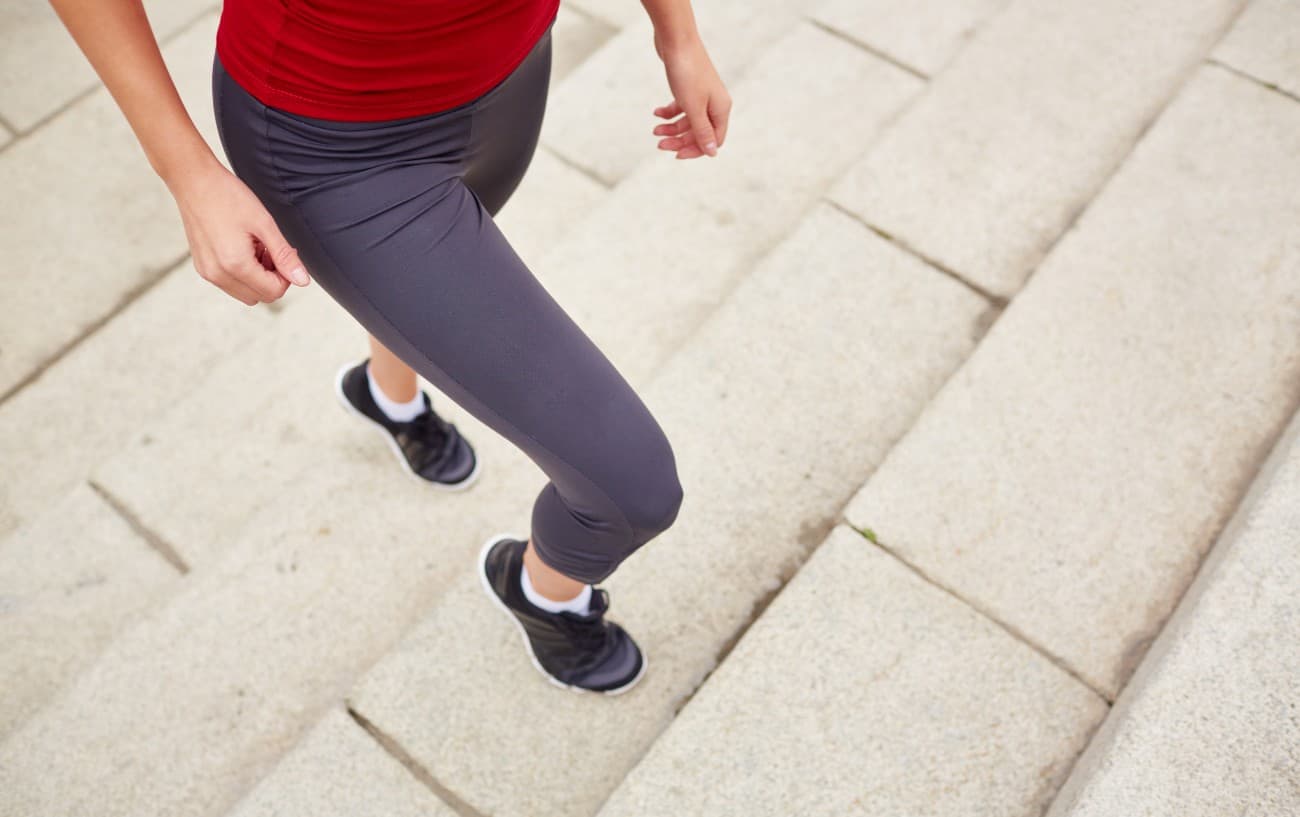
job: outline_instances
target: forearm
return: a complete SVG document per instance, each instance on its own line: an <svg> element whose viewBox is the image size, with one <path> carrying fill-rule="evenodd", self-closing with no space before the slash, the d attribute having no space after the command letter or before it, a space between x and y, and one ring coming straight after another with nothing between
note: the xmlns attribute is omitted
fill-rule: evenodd
<svg viewBox="0 0 1300 817"><path fill-rule="evenodd" d="M655 31L655 47L663 57L665 50L678 48L698 42L699 36L690 0L640 0L650 18Z"/></svg>
<svg viewBox="0 0 1300 817"><path fill-rule="evenodd" d="M175 193L175 186L194 171L218 160L199 133L183 104L163 60L140 0L48 0L122 111L154 170Z"/></svg>

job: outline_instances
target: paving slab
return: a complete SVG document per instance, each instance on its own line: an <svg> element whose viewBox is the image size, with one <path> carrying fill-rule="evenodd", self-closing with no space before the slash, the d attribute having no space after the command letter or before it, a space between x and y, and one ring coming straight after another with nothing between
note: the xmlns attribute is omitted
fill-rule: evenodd
<svg viewBox="0 0 1300 817"><path fill-rule="evenodd" d="M456 813L422 785L341 709L329 709L320 722L239 805L230 812L230 817L352 817L360 815L382 815L386 817L456 817Z"/></svg>
<svg viewBox="0 0 1300 817"><path fill-rule="evenodd" d="M1013 817L1040 813L1107 710L1106 702L1047 659L947 593L929 584L847 526L839 525L799 571L601 809L600 817L647 817L664 813L783 817L795 814L922 814L944 817L973 814Z"/></svg>
<svg viewBox="0 0 1300 817"><path fill-rule="evenodd" d="M1300 198L1300 105L1215 66L1202 69L995 325L972 358L946 387L846 512L853 524L872 528L888 548L1061 660L1106 697L1116 696L1194 574L1198 562L1242 495L1262 456L1300 398Z"/></svg>
<svg viewBox="0 0 1300 817"><path fill-rule="evenodd" d="M924 87L919 79L808 23L799 23L751 65L731 91L736 104L726 151L714 159L648 161L618 184L607 201L540 262L539 271L551 291L624 373L635 380L655 369L680 342L711 313L744 274L788 232L843 171L863 153L879 131ZM818 134L817 148L805 151L791 145L790 131L771 127L772 121L799 121L801 133Z"/></svg>
<svg viewBox="0 0 1300 817"><path fill-rule="evenodd" d="M55 698L0 744L0 815L94 815L101 817L195 817L227 813L344 695L358 675L389 650L472 559L481 540L508 519L527 520L532 498L542 483L526 460L507 464L512 452L493 439L478 435L485 462L497 472L463 495L441 495L399 473L390 453L375 439L363 451L383 454L382 462L359 455L348 467L324 467L307 489L280 491L273 502L230 533L224 558L194 569L171 597L119 636ZM334 411L315 398L315 412Z"/></svg>
<svg viewBox="0 0 1300 817"><path fill-rule="evenodd" d="M937 74L983 23L1007 5L1007 0L856 0L823 0L814 9L811 18L926 76Z"/></svg>
<svg viewBox="0 0 1300 817"><path fill-rule="evenodd" d="M149 422L202 383L212 366L236 354L274 322L275 315L265 307L249 308L200 278L188 259L165 275L162 280L0 406L0 457L6 464L6 478L0 481L0 537L45 511L102 462L133 442Z"/></svg>
<svg viewBox="0 0 1300 817"><path fill-rule="evenodd" d="M62 685L91 662L112 637L142 615L150 605L174 587L180 575L91 488L83 483L32 523L0 539L0 677L4 678L4 695L0 697L0 740L53 696Z"/></svg>
<svg viewBox="0 0 1300 817"><path fill-rule="evenodd" d="M0 211L5 250L6 321L0 324L0 395L4 394L179 261L189 249L173 197L152 170L126 122L105 89L100 88L42 127L39 137L19 140L0 154L0 188L6 192ZM210 70L217 15L210 14L170 41L163 51L188 109L206 138L219 151L210 104Z"/></svg>
<svg viewBox="0 0 1300 817"><path fill-rule="evenodd" d="M502 210L503 228L548 289L633 383L644 382L726 296L757 259L789 230L835 176L859 151L858 146L921 85L917 79L806 23L754 67L754 81L737 90L755 103L734 125L741 135L735 154L715 164L679 162L674 166L645 167L614 190L590 198L590 180L548 175L523 182L521 193L533 202L510 203ZM320 375L362 351L348 343L324 347L317 336L323 331L350 333L341 319L300 319L292 336L267 342L271 348L306 348L313 364L285 371L285 360L230 364L211 385L182 402L151 430L152 444L135 446L96 471L95 476L197 565L221 551L254 510L274 502L302 473L320 469L325 448L346 437L348 426L330 412L329 427L311 428L274 407L288 399L307 417L320 416L320 401L330 399ZM770 118L793 113L829 135L823 150L797 165L760 166L760 161L784 136L765 133ZM204 487L221 501L194 502L194 462L202 462ZM566 212L580 222L555 230L554 202L572 202ZM869 89L868 103L850 109L835 102L859 89ZM806 81L816 71L823 81L813 86ZM833 67L815 69L823 55ZM542 160L543 173L560 170ZM535 180L554 187L536 192ZM566 200L560 190L579 189ZM581 217L587 204L598 208ZM263 384L249 394L248 383Z"/></svg>
<svg viewBox="0 0 1300 817"><path fill-rule="evenodd" d="M653 46L653 26L643 11L636 22L628 24L579 67L557 92L542 127L542 142L570 162L613 186L647 160L689 164L718 161L718 157L704 157L684 163L656 147L660 137L652 133L654 126L666 122L652 112L672 99L663 64ZM733 89L747 74L749 64L800 21L800 10L784 0L714 0L694 7L698 28L714 65L733 95L733 118L742 106L757 104L756 98L738 99ZM747 137L730 129L719 156L735 152L733 148ZM830 67L825 58L811 64L787 66L807 74ZM783 138L783 154L792 150L790 129L775 129ZM825 137L826 131L801 128L799 132ZM870 97L864 94L861 99L870 104ZM779 154L768 155L769 164ZM761 124L770 129L770 120Z"/></svg>
<svg viewBox="0 0 1300 817"><path fill-rule="evenodd" d="M552 55L551 88L555 88L617 32L618 27L603 19L575 9L571 4L561 4L558 10L556 22L552 32L553 42Z"/></svg>
<svg viewBox="0 0 1300 817"><path fill-rule="evenodd" d="M1012 296L1061 234L1089 202L1194 67L1208 53L1243 3L1239 0L1157 0L1138 5L1120 0L1062 3L1016 0L984 26L931 83L926 93L832 191L835 200L879 228L997 296Z"/></svg>
<svg viewBox="0 0 1300 817"><path fill-rule="evenodd" d="M1300 97L1300 5L1291 0L1253 0L1214 52L1216 59L1265 83L1277 87L1295 97Z"/></svg>
<svg viewBox="0 0 1300 817"><path fill-rule="evenodd" d="M1184 599L1079 762L1050 811L1049 817L1098 817L1117 814L1176 814L1194 817L1246 814L1261 817L1288 817L1300 812L1300 723L1294 715L1300 704L1300 650L1295 635L1300 629L1300 549L1300 446L1293 442L1281 451L1277 470L1262 481L1258 503L1241 512L1217 544Z"/></svg>
<svg viewBox="0 0 1300 817"><path fill-rule="evenodd" d="M99 84L98 77L47 0L7 0L0 8L0 115L20 131L25 132L60 108ZM218 4L208 0L147 0L144 5L154 34L161 41L166 41Z"/></svg>
<svg viewBox="0 0 1300 817"><path fill-rule="evenodd" d="M626 3L621 0L570 0L566 5L580 9L582 13L604 21L617 28L622 28L647 18L644 6L637 3Z"/></svg>
<svg viewBox="0 0 1300 817"><path fill-rule="evenodd" d="M638 687L614 699L557 690L532 668L512 625L494 612L473 571L468 571L426 619L366 677L351 697L353 707L406 750L441 784L482 814L591 814L671 719L674 707L696 687L759 604L821 539L839 509L974 344L986 306L984 299L880 239L854 219L823 203L749 276L643 393L673 443L686 497L675 527L631 557L609 581L613 618L629 627L648 657L648 672Z"/></svg>

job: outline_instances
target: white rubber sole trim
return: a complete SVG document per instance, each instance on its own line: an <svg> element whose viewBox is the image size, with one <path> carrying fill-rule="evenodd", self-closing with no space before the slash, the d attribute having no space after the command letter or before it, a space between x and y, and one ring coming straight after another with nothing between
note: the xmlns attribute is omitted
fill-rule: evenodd
<svg viewBox="0 0 1300 817"><path fill-rule="evenodd" d="M345 374L358 364L357 363L343 365L338 372L335 379L335 392L337 400L344 410L364 421L379 432L405 472L413 478L438 490L449 492L460 492L469 488L477 481L481 468L481 460L475 450L475 464L469 475L458 483L450 484L427 480L414 471L392 436L381 424L359 411L352 405L343 392L342 384Z"/></svg>
<svg viewBox="0 0 1300 817"><path fill-rule="evenodd" d="M498 533L489 538L481 548L478 559L478 574L482 588L494 605L515 625L532 664L543 677L553 685L578 693L588 693L594 691L577 686L564 683L545 670L534 652L526 631L522 624L510 609L505 605L492 588L486 570L486 559L489 552L494 545L503 539L527 540L526 536L513 533ZM642 665L637 675L621 687L602 691L604 695L612 696L624 693L637 684L644 675L649 662L642 653Z"/></svg>

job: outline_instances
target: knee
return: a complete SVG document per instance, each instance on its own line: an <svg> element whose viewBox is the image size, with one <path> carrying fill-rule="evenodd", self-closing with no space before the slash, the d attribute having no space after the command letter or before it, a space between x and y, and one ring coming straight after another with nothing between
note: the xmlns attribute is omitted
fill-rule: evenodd
<svg viewBox="0 0 1300 817"><path fill-rule="evenodd" d="M672 448L656 425L651 433L638 448L638 455L627 463L628 478L616 501L633 534L634 541L640 543L668 529L676 521L683 498L683 492Z"/></svg>

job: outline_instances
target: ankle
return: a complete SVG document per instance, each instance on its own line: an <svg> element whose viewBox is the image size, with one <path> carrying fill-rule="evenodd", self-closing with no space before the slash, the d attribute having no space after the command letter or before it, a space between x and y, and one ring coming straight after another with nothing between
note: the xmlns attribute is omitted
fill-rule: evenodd
<svg viewBox="0 0 1300 817"><path fill-rule="evenodd" d="M521 579L520 583L522 591L529 602L540 609L555 613L568 611L581 615L588 614L590 607L590 601L593 590L591 584L584 584L574 596L568 599L554 599L544 595L538 591L531 580L527 564L521 565Z"/></svg>

